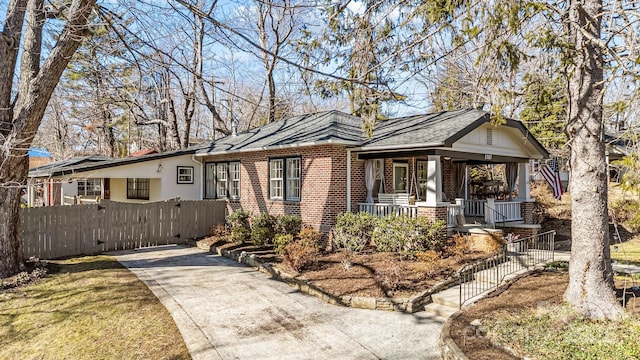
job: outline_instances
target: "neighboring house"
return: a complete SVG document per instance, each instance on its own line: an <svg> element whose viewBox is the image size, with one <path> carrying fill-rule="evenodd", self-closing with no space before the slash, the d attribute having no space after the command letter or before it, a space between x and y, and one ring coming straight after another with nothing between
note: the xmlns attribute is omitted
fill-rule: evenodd
<svg viewBox="0 0 640 360"><path fill-rule="evenodd" d="M89 156L83 156L55 162L49 162L48 164L36 167L29 170L29 175L27 191L27 200L28 206L52 206L61 204L62 191L63 187L67 188L70 186L77 187L77 182L70 185L66 182L64 183L58 179L51 177L57 170L85 166L91 164L114 159L100 155L91 155Z"/></svg>
<svg viewBox="0 0 640 360"><path fill-rule="evenodd" d="M31 192L37 192L39 187L44 187L46 192L42 204L38 204L37 196L29 202L30 206L78 203L84 199L104 199L114 201L134 203L165 200L178 197L184 200L201 200L201 163L194 160L193 156L199 147L186 149L162 153L156 153L119 159L96 156L78 158L57 162L31 170L29 174Z"/></svg>
<svg viewBox="0 0 640 360"><path fill-rule="evenodd" d="M632 153L631 142L626 140L623 133L619 133L605 132L605 139L606 143L605 152L606 160L608 171L608 180L611 182L620 182L625 169L616 163L624 157ZM564 191L568 191L569 173L569 158L558 156L559 170L559 174ZM546 183L543 177L539 172L539 168L545 161L532 160L530 170L532 176L532 180L541 183Z"/></svg>
<svg viewBox="0 0 640 360"><path fill-rule="evenodd" d="M363 135L361 118L335 111L293 117L211 142L207 147L197 151L196 155L204 164L204 199L226 199L230 211L240 208L256 213L263 212L300 215L304 223L328 233L335 223L336 215L346 211L368 211L378 213L401 210L447 221L450 226L457 226L456 215L463 213L473 216L482 216L495 223L532 223L533 200L529 198L528 165L530 159L548 158L548 153L519 121L510 120L498 127L491 125L489 114L479 110L461 110L393 119L379 122L370 138ZM493 201L490 193L474 199L470 196L467 165L507 163L509 194L517 188L518 198L500 202ZM525 227L524 233L537 231L537 226Z"/></svg>

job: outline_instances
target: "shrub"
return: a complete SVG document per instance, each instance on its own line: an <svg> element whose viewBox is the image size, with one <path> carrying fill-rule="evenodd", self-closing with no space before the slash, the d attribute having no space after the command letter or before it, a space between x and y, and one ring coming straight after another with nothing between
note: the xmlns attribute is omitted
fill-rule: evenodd
<svg viewBox="0 0 640 360"><path fill-rule="evenodd" d="M227 228L223 225L219 224L214 226L210 228L209 235L219 240L229 241L229 236L230 234Z"/></svg>
<svg viewBox="0 0 640 360"><path fill-rule="evenodd" d="M249 220L250 214L243 210L240 209L235 211L227 217L227 224L231 229L231 241L238 243L242 243L246 241L250 238L251 231L250 230Z"/></svg>
<svg viewBox="0 0 640 360"><path fill-rule="evenodd" d="M322 237L322 234L317 230L311 227L304 226L306 227L302 228L298 234L298 238L302 241L308 241L313 244L316 244L319 248Z"/></svg>
<svg viewBox="0 0 640 360"><path fill-rule="evenodd" d="M261 213L255 217L252 221L251 232L251 240L255 246L262 246L272 242L274 238L275 234L275 230L276 218L268 213Z"/></svg>
<svg viewBox="0 0 640 360"><path fill-rule="evenodd" d="M446 244L442 252L444 256L452 256L456 257L461 258L470 253L471 251L469 236L462 235L458 233L447 239Z"/></svg>
<svg viewBox="0 0 640 360"><path fill-rule="evenodd" d="M287 244L284 248L284 256L285 260L295 271L299 272L309 265L315 262L317 255L318 257L319 251L317 245L309 240L299 240Z"/></svg>
<svg viewBox="0 0 640 360"><path fill-rule="evenodd" d="M397 252L406 255L410 255L416 252L428 250L441 251L445 243L445 239L443 232L446 225L443 221L432 222L428 219L424 217L419 217L411 218L405 215L381 218L372 234L372 241L375 245L378 251L387 252Z"/></svg>
<svg viewBox="0 0 640 360"><path fill-rule="evenodd" d="M294 239L293 235L289 234L278 234L274 239L274 243L275 247L274 250L276 254L284 254L284 250L286 246L294 241Z"/></svg>
<svg viewBox="0 0 640 360"><path fill-rule="evenodd" d="M298 234L301 230L301 220L300 216L294 215L283 215L278 217L276 223L275 230L277 234L288 234L294 236Z"/></svg>
<svg viewBox="0 0 640 360"><path fill-rule="evenodd" d="M376 271L375 276L377 283L386 291L395 291L399 289L401 285L403 272L398 260L392 260L386 259L383 263L381 267Z"/></svg>
<svg viewBox="0 0 640 360"><path fill-rule="evenodd" d="M613 202L609 207L610 213L615 220L620 224L624 224L629 231L636 233L640 230L640 204L638 201L630 199L621 199Z"/></svg>
<svg viewBox="0 0 640 360"><path fill-rule="evenodd" d="M363 212L358 213L345 213L338 215L336 219L335 234L333 238L333 243L337 248L349 250L355 252L359 252L369 245L371 240L371 234L378 222L378 218L370 214Z"/></svg>

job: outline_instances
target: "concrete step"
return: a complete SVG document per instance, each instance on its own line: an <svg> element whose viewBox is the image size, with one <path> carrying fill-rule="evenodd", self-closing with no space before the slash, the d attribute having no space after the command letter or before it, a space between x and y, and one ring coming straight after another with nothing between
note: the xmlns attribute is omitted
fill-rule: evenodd
<svg viewBox="0 0 640 360"><path fill-rule="evenodd" d="M456 306L455 308L448 306L444 305L435 303L430 303L425 306L424 310L428 313L432 314L440 318L445 321L459 309Z"/></svg>
<svg viewBox="0 0 640 360"><path fill-rule="evenodd" d="M455 286L449 289L430 295L433 303L458 309L459 305L460 286Z"/></svg>

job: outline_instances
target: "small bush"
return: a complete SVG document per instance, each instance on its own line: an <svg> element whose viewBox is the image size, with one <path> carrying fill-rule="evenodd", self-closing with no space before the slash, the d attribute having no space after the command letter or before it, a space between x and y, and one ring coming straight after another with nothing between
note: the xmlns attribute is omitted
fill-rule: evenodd
<svg viewBox="0 0 640 360"><path fill-rule="evenodd" d="M301 230L301 224L302 222L300 216L294 215L283 215L278 217L276 223L275 230L277 234L288 234L294 236L298 234Z"/></svg>
<svg viewBox="0 0 640 360"><path fill-rule="evenodd" d="M223 225L217 225L210 228L209 235L217 240L230 241L230 233L228 229Z"/></svg>
<svg viewBox="0 0 640 360"><path fill-rule="evenodd" d="M289 264L295 271L299 272L309 265L315 262L317 255L318 257L319 251L317 245L308 240L298 240L300 241L295 241L288 244L284 247L284 254L285 262Z"/></svg>
<svg viewBox="0 0 640 360"><path fill-rule="evenodd" d="M458 233L447 239L446 244L442 252L443 256L449 257L450 256L461 258L466 255L471 253L471 250L469 236L462 235Z"/></svg>
<svg viewBox="0 0 640 360"><path fill-rule="evenodd" d="M305 227L300 230L298 234L298 238L303 241L308 241L313 244L316 244L319 248L322 237L322 234L317 230L311 227Z"/></svg>
<svg viewBox="0 0 640 360"><path fill-rule="evenodd" d="M418 217L412 218L405 215L381 218L372 234L372 240L378 251L385 252L396 252L406 255L410 255L416 252L428 250L441 251L445 244L445 239L443 232L445 225L443 221L432 222L424 217Z"/></svg>
<svg viewBox="0 0 640 360"><path fill-rule="evenodd" d="M382 267L376 272L375 277L378 283L384 290L389 291L395 291L399 289L401 284L403 272L401 267L398 261L394 260L385 260Z"/></svg>
<svg viewBox="0 0 640 360"><path fill-rule="evenodd" d="M287 245L295 241L293 235L289 234L278 234L274 239L274 243L275 247L274 250L276 254L284 254L284 250Z"/></svg>
<svg viewBox="0 0 640 360"><path fill-rule="evenodd" d="M630 199L621 199L610 203L609 210L612 218L616 220L619 224L623 224L630 232L637 233L640 229L640 204L638 201Z"/></svg>
<svg viewBox="0 0 640 360"><path fill-rule="evenodd" d="M262 246L267 244L272 243L275 236L275 230L276 218L268 213L261 213L255 217L252 221L251 232L251 239L252 243L256 246Z"/></svg>
<svg viewBox="0 0 640 360"><path fill-rule="evenodd" d="M238 243L242 243L249 240L251 232L249 223L250 213L240 209L235 211L227 217L227 224L231 229L231 241Z"/></svg>
<svg viewBox="0 0 640 360"><path fill-rule="evenodd" d="M359 213L345 213L338 215L336 219L335 234L333 241L334 246L340 249L345 249L358 253L371 243L371 234L378 222L378 218L370 214L363 212Z"/></svg>

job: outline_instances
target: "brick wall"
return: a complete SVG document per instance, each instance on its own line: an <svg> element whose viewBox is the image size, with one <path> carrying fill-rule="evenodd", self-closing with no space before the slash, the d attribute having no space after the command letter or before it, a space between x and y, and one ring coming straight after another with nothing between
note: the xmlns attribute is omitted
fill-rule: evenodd
<svg viewBox="0 0 640 360"><path fill-rule="evenodd" d="M527 237L533 236L538 234L540 229L537 227L506 227L502 228L504 235L511 233L518 235L520 239Z"/></svg>
<svg viewBox="0 0 640 360"><path fill-rule="evenodd" d="M365 160L357 160L357 154L352 153L351 160L351 212L358 212L358 203L365 203L366 201L365 167Z"/></svg>
<svg viewBox="0 0 640 360"><path fill-rule="evenodd" d="M449 201L455 200L456 196L456 184L454 176L454 172L453 163L452 159L446 160L442 158L442 190L445 195Z"/></svg>
<svg viewBox="0 0 640 360"><path fill-rule="evenodd" d="M240 200L227 200L229 212L240 208L253 213L267 212L273 215L292 214L301 216L303 223L311 226L327 234L335 221L336 214L346 211L346 152L343 146L324 145L310 147L250 152L226 155L209 156L203 157L205 162L241 161L241 177ZM301 189L301 201L293 201L273 200L269 199L269 159L279 157L300 157L302 170Z"/></svg>
<svg viewBox="0 0 640 360"><path fill-rule="evenodd" d="M434 221L443 220L446 225L448 213L448 208L445 206L420 206L417 208L418 216L423 216ZM446 237L446 233L447 231L446 227L445 227L442 235Z"/></svg>
<svg viewBox="0 0 640 360"><path fill-rule="evenodd" d="M527 224L533 224L534 222L534 214L535 202L522 202L521 205L521 214L523 222Z"/></svg>

